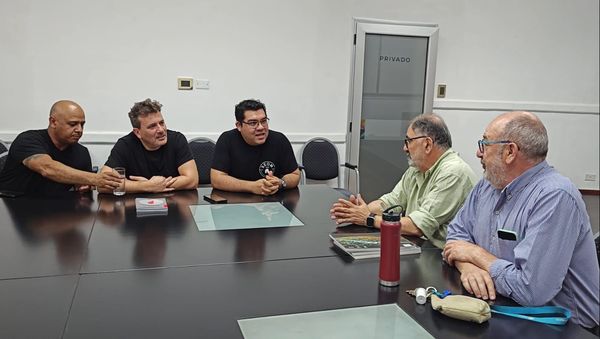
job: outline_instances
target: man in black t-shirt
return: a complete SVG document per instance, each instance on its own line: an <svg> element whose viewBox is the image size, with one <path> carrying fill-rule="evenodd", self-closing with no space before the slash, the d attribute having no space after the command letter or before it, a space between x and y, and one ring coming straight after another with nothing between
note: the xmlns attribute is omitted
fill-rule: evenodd
<svg viewBox="0 0 600 339"><path fill-rule="evenodd" d="M161 110L162 106L159 102L147 99L143 101L135 103L128 114L133 128L132 132L118 140L114 146L107 161L100 172L112 172L115 167L124 167L126 172L125 192L146 192L153 193L196 188L198 184L198 174L196 165L186 139L181 133L167 129ZM109 190L99 190L104 193Z"/></svg>
<svg viewBox="0 0 600 339"><path fill-rule="evenodd" d="M49 124L47 129L25 131L18 135L12 143L7 156L6 163L0 174L0 190L19 192L30 194L53 194L73 190L85 191L94 186L111 190L119 185L119 177L114 173L98 174L92 172L91 159L87 148L78 143L82 135L85 122L85 115L83 110L76 102L63 100L54 103L50 111Z"/></svg>
<svg viewBox="0 0 600 339"><path fill-rule="evenodd" d="M283 189L297 187L300 177L300 172L289 140L281 133L269 129L265 105L258 100L244 100L235 106L236 129L224 132L219 138L216 144L211 171L211 182L213 187L226 191L249 192L261 195L271 195Z"/></svg>

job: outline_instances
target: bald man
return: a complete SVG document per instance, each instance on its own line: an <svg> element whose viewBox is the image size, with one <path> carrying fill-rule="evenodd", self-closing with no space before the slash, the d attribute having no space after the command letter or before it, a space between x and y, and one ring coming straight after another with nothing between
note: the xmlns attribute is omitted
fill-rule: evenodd
<svg viewBox="0 0 600 339"><path fill-rule="evenodd" d="M113 173L105 173L97 174L92 172L91 159L87 148L78 143L82 135L85 122L85 115L83 110L75 101L61 100L52 105L50 112L48 129L32 130L26 131L18 135L11 145L4 168L0 174L0 190L19 192L27 194L49 194L72 190L85 191L94 186L102 188L113 189L119 185L119 177Z"/></svg>
<svg viewBox="0 0 600 339"><path fill-rule="evenodd" d="M573 183L550 166L545 160L548 149L548 138L546 130L539 118L528 112L510 112L501 115L490 123L478 143L477 154L485 171L485 177L472 190L463 207L448 226L447 243L443 252L445 260L460 270L462 284L470 292L484 299L495 299L496 293L509 297L524 306L555 305L563 306L572 312L572 321L587 328L597 328L600 316L599 299L599 266L589 218L580 193Z"/></svg>

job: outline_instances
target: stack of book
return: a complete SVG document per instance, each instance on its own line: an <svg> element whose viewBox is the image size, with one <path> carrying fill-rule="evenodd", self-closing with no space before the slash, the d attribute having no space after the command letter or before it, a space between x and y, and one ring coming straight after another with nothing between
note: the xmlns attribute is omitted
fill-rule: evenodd
<svg viewBox="0 0 600 339"><path fill-rule="evenodd" d="M355 259L378 258L380 255L380 233L344 233L334 232L329 235L332 240L334 245L351 256ZM421 253L421 248L412 242L401 236L400 251L401 255L417 254Z"/></svg>
<svg viewBox="0 0 600 339"><path fill-rule="evenodd" d="M168 206L165 198L136 198L135 201L136 210L136 214L138 217L151 216L155 216L168 215Z"/></svg>

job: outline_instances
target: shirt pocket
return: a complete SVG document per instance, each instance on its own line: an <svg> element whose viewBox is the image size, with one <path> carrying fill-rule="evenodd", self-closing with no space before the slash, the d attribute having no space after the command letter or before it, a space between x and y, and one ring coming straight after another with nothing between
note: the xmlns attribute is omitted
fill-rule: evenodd
<svg viewBox="0 0 600 339"><path fill-rule="evenodd" d="M500 256L500 258L511 262L514 262L514 249L518 243L517 241L513 240L498 239L498 248Z"/></svg>

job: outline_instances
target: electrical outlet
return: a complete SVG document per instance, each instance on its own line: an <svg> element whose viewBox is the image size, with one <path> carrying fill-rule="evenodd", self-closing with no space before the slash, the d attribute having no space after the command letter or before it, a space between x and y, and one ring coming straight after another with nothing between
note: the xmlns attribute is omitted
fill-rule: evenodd
<svg viewBox="0 0 600 339"><path fill-rule="evenodd" d="M584 181L596 181L597 179L597 178L596 174L585 174Z"/></svg>
<svg viewBox="0 0 600 339"><path fill-rule="evenodd" d="M210 89L210 81L206 79L196 79L195 82L195 88L198 89Z"/></svg>

